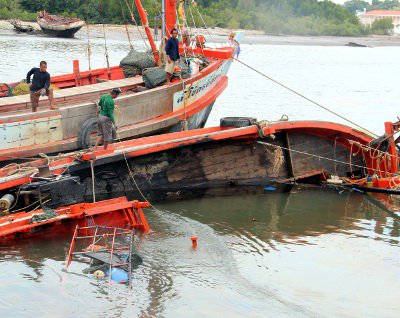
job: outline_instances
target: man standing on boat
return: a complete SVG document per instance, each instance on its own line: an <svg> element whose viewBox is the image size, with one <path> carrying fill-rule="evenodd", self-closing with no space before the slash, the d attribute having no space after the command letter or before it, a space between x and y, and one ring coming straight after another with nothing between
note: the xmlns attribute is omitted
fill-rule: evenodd
<svg viewBox="0 0 400 318"><path fill-rule="evenodd" d="M50 86L50 79L51 79L50 75L47 71L47 62L41 60L40 64L40 68L32 68L27 74L27 82L30 88L30 98L32 106L32 112L36 112L38 105L40 97L45 95L49 97L50 107L51 110L58 109L53 106L53 90ZM31 83L31 78L32 74L34 76Z"/></svg>
<svg viewBox="0 0 400 318"><path fill-rule="evenodd" d="M115 123L114 112L114 99L118 97L121 92L120 88L113 88L109 94L104 94L100 99L98 104L100 108L100 112L98 118L98 138L94 148L96 151L99 145L102 141L104 144L104 150L106 150L110 141L112 140L112 135L113 125L115 130L118 130Z"/></svg>
<svg viewBox="0 0 400 318"><path fill-rule="evenodd" d="M178 30L174 27L171 31L171 36L168 40L165 47L167 58L165 69L167 77L167 84L169 84L176 65L180 60L179 49L179 42L177 38L178 34Z"/></svg>

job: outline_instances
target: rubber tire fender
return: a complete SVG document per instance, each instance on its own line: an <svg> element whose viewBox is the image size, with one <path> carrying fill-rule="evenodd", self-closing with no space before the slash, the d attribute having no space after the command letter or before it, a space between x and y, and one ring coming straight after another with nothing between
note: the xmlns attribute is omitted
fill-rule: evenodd
<svg viewBox="0 0 400 318"><path fill-rule="evenodd" d="M86 149L90 148L90 137L91 133L97 129L98 125L98 119L97 117L93 117L86 120L83 124L78 134L78 148L81 149Z"/></svg>
<svg viewBox="0 0 400 318"><path fill-rule="evenodd" d="M257 122L257 119L253 117L225 117L220 119L220 126L223 127L237 127L235 128L245 127L253 125Z"/></svg>

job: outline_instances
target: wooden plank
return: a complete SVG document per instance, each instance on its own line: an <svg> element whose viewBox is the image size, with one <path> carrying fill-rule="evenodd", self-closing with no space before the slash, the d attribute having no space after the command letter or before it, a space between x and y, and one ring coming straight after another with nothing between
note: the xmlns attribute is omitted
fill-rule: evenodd
<svg viewBox="0 0 400 318"><path fill-rule="evenodd" d="M82 103L82 99L91 99L96 98L107 92L109 90L115 87L119 87L124 89L129 89L130 86L134 87L134 86L143 84L143 80L140 76L140 78L132 78L110 81L105 82L91 85L87 85L78 87L68 88L61 90L54 90L55 105L61 105L63 101L70 100L78 100ZM0 112L7 112L15 110L16 104L25 104L25 108L30 102L30 95L22 95L20 96L14 96L10 97L0 98ZM40 99L40 106L42 106L42 102L48 100L47 96ZM4 107L6 106L12 106L10 107Z"/></svg>

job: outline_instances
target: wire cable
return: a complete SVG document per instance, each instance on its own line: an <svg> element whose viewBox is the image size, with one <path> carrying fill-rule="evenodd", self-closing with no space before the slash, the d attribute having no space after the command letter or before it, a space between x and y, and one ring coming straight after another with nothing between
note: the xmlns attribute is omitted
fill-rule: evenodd
<svg viewBox="0 0 400 318"><path fill-rule="evenodd" d="M354 122L347 118L333 111L319 103L311 99L291 88L282 83L263 73L254 68L242 61L236 58L232 58L255 72L268 79L282 87L288 90L306 100L316 105L346 121L363 130L367 132L373 136L373 137L377 138L378 136L372 132Z"/></svg>

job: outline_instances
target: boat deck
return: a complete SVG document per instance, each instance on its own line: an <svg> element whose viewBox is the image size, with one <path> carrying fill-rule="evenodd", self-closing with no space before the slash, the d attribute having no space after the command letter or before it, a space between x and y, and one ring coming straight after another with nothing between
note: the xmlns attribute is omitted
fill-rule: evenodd
<svg viewBox="0 0 400 318"><path fill-rule="evenodd" d="M75 105L77 104L81 104L86 101L91 101L99 99L104 94L109 92L113 87L119 87L124 92L126 92L144 84L141 76L137 78L128 78L117 80L111 80L100 83L58 90L54 90L54 105L58 107ZM30 95L25 95L0 98L0 114L6 116L31 110ZM48 107L49 105L48 97L41 97L39 104L39 108Z"/></svg>

